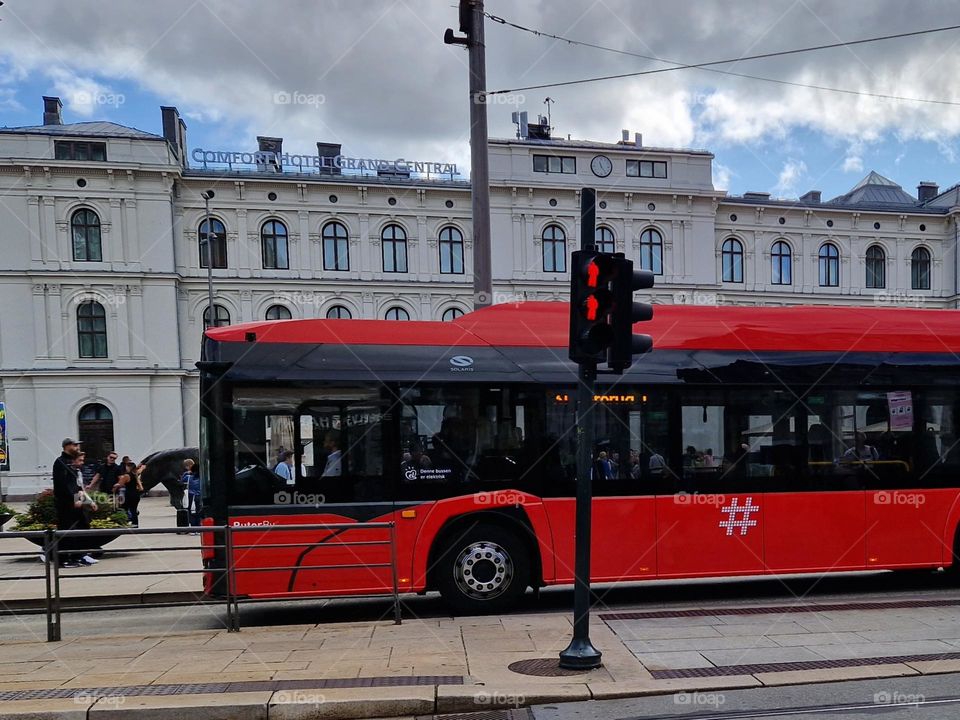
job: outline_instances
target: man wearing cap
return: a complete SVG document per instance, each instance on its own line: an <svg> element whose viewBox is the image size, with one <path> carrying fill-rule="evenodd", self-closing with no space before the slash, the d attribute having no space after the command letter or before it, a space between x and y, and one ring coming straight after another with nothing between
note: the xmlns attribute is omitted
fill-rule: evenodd
<svg viewBox="0 0 960 720"><path fill-rule="evenodd" d="M82 500L78 500L77 493L83 486L78 487L77 471L73 466L74 460L80 453L80 443L72 438L65 438L62 443L62 454L53 462L53 480L54 500L58 529L63 530L73 529L81 525L83 520L82 507ZM77 567L81 565L79 558L68 552L61 552L60 557L62 564L67 567ZM63 538L60 543L61 551L76 545L71 542L74 538Z"/></svg>

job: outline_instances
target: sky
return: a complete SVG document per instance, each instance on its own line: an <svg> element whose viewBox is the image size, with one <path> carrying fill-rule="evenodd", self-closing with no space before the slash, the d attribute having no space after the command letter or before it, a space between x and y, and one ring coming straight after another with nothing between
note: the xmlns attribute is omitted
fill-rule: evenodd
<svg viewBox="0 0 960 720"><path fill-rule="evenodd" d="M176 105L187 123L190 148L256 150L256 135L284 137L284 151L314 154L316 141L342 143L344 155L454 162L469 172L469 142L466 50L442 44L443 29L457 26L456 0L96 0L6 0L0 11L0 126L40 125L43 94L62 97L65 121L108 120L160 134L160 105ZM896 181L914 195L919 181L934 180L942 189L960 181L960 29L914 37L761 60L740 60L717 68L789 82L953 103L957 105L904 101L810 89L694 69L493 96L488 112L491 137L513 137L512 110L545 113L549 96L554 137L615 142L623 129L642 133L645 146L702 148L714 152L714 185L733 194L762 190L787 199L816 188L829 198L846 192L872 169ZM487 12L512 22L568 38L683 63L695 63L960 24L960 5L946 0L864 2L796 0L596 0L486 0ZM539 84L668 67L664 63L538 37L490 20L486 24L488 90L506 90Z"/></svg>

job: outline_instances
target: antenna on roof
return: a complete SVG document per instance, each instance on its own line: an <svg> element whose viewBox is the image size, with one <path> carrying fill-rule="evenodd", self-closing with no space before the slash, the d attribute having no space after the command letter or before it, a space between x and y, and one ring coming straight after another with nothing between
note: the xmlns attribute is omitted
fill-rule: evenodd
<svg viewBox="0 0 960 720"><path fill-rule="evenodd" d="M547 108L547 130L552 133L553 127L551 121L551 105L556 101L549 97L546 97L543 101Z"/></svg>

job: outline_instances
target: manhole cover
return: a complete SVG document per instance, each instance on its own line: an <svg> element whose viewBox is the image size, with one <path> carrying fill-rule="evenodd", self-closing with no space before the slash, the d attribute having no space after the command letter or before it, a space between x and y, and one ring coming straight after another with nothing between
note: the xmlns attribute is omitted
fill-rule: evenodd
<svg viewBox="0 0 960 720"><path fill-rule="evenodd" d="M510 664L507 669L517 673L531 676L550 677L557 677L579 675L590 671L587 669L564 669L559 666L559 660L555 658L549 658L545 659L534 659L518 661Z"/></svg>

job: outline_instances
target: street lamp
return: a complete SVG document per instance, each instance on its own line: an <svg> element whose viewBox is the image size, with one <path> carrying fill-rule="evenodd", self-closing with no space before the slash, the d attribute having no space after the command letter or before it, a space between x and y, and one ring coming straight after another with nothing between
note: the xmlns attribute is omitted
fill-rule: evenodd
<svg viewBox="0 0 960 720"><path fill-rule="evenodd" d="M206 231L205 235L206 247L205 255L207 264L208 290L208 322L210 327L216 327L216 316L214 308L213 273L212 272L212 240L215 236L212 232L212 221L210 210L209 202L215 195L214 191L211 189L203 192L202 195L205 203Z"/></svg>

